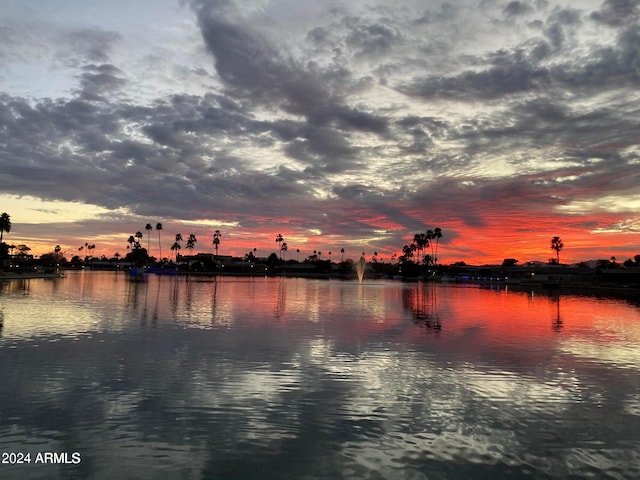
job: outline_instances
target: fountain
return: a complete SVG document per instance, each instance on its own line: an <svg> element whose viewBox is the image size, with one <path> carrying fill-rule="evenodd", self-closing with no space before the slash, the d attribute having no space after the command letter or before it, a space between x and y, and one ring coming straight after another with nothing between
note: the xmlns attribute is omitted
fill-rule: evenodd
<svg viewBox="0 0 640 480"><path fill-rule="evenodd" d="M363 280L366 263L364 256L361 256L359 260L356 264L356 268L358 280L361 283Z"/></svg>

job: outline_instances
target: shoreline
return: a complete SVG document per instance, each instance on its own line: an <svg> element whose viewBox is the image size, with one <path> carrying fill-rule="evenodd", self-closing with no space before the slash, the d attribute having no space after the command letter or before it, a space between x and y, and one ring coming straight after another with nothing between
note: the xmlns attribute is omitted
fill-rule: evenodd
<svg viewBox="0 0 640 480"><path fill-rule="evenodd" d="M502 282L445 282L437 281L434 283L451 284L464 284L477 285L481 287L496 286L506 287L514 291L526 291L530 290L559 295L589 295L632 298L640 299L640 287L635 285L591 284L584 282L560 282L559 284L549 285L530 283L525 282L516 284L510 284ZM335 274L298 272L294 273L290 272L268 273L261 275L255 273L233 272L176 272L172 275L196 278L237 276L242 277L280 277L333 280L354 280L355 276ZM0 282L15 280L48 279L66 278L65 272L56 273L50 272L0 273ZM403 282L421 282L419 278L393 278L392 280ZM375 279L387 279L382 276L376 276ZM369 281L375 278L370 276Z"/></svg>
<svg viewBox="0 0 640 480"><path fill-rule="evenodd" d="M64 273L55 273L33 272L28 273L0 273L0 281L14 280L27 279L43 279L64 278Z"/></svg>

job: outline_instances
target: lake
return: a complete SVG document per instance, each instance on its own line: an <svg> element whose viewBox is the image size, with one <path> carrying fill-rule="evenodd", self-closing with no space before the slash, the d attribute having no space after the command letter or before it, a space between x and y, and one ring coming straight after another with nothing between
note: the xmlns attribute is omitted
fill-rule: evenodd
<svg viewBox="0 0 640 480"><path fill-rule="evenodd" d="M623 300L480 288L476 286L370 281L315 280L298 278L149 276L147 283L131 282L123 272L69 272L66 278L0 282L0 454L0 479L15 479L627 479L640 479L640 307Z"/></svg>

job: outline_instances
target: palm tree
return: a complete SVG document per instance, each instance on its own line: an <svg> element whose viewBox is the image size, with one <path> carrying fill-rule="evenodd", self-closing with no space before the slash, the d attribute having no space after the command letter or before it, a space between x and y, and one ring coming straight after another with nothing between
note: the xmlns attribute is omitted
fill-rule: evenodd
<svg viewBox="0 0 640 480"><path fill-rule="evenodd" d="M551 249L555 251L556 253L556 260L559 265L559 254L561 250L562 250L564 246L562 241L560 237L558 236L554 236L551 240Z"/></svg>
<svg viewBox="0 0 640 480"><path fill-rule="evenodd" d="M3 241L2 243L3 233L5 232L9 233L11 229L11 223L10 216L6 213L2 213L0 216L0 269L3 265L3 261L2 257L4 250L2 247Z"/></svg>
<svg viewBox="0 0 640 480"><path fill-rule="evenodd" d="M149 254L150 251L150 233L153 228L151 224L149 223L147 223L145 227L148 233L148 246L147 250Z"/></svg>
<svg viewBox="0 0 640 480"><path fill-rule="evenodd" d="M284 239L282 235L282 234L278 234L275 240L276 244L277 242L279 246L279 248ZM282 250L280 250L280 259L282 259Z"/></svg>
<svg viewBox="0 0 640 480"><path fill-rule="evenodd" d="M181 246L179 242L177 240L170 248L171 250L175 252L176 258L176 262L178 261L179 253L180 248L181 250Z"/></svg>
<svg viewBox="0 0 640 480"><path fill-rule="evenodd" d="M176 262L178 261L179 255L179 251L181 248L181 243L183 240L182 235L179 233L175 235L175 241L171 248L172 251L175 251L176 258Z"/></svg>
<svg viewBox="0 0 640 480"><path fill-rule="evenodd" d="M12 224L11 223L10 216L6 213L2 213L0 216L0 245L2 244L3 234L5 232L9 233L11 229Z"/></svg>
<svg viewBox="0 0 640 480"><path fill-rule="evenodd" d="M341 254L341 262L344 262L344 254L345 252L344 248L341 248L340 252Z"/></svg>
<svg viewBox="0 0 640 480"><path fill-rule="evenodd" d="M286 261L286 253L288 249L288 246L286 242L283 242L280 248L281 252L284 252L284 257Z"/></svg>
<svg viewBox="0 0 640 480"><path fill-rule="evenodd" d="M439 239L442 238L442 232L441 228L437 227L433 230L433 234L432 238L435 238L436 242L435 253L433 260L434 264L437 263L438 257L437 258L438 253Z"/></svg>
<svg viewBox="0 0 640 480"><path fill-rule="evenodd" d="M431 240L435 239L435 235L434 230L428 229L425 234L426 242L426 247L430 247L431 251L430 259L431 258L432 260L435 256L435 246L433 242Z"/></svg>
<svg viewBox="0 0 640 480"><path fill-rule="evenodd" d="M176 258L176 262L178 261L179 255L179 251L181 248L181 243L183 240L182 235L179 233L175 235L175 240L174 244L170 247L171 250L175 252Z"/></svg>
<svg viewBox="0 0 640 480"><path fill-rule="evenodd" d="M162 261L162 252L161 247L160 232L163 228L163 227L162 223L157 223L156 228L156 229L158 233L159 254L159 260Z"/></svg>
<svg viewBox="0 0 640 480"><path fill-rule="evenodd" d="M187 240L186 244L186 248L189 249L191 255L197 241L195 234L190 234L188 239Z"/></svg>
<svg viewBox="0 0 640 480"><path fill-rule="evenodd" d="M218 253L218 250L220 242L221 233L219 230L215 230L213 237L213 242L212 242L215 248L215 254L217 257Z"/></svg>
<svg viewBox="0 0 640 480"><path fill-rule="evenodd" d="M143 235L141 231L137 231L135 235L136 241L138 245L137 246L139 247L141 237L142 239L143 237Z"/></svg>
<svg viewBox="0 0 640 480"><path fill-rule="evenodd" d="M410 244L412 245L404 245L402 249L404 261L406 262L410 261L413 256L414 249L415 244Z"/></svg>
<svg viewBox="0 0 640 480"><path fill-rule="evenodd" d="M427 231L427 233L418 233L414 235L414 244L416 245L416 249L418 253L418 264L423 258L424 251L429 245L429 239L431 238L429 232L431 231Z"/></svg>

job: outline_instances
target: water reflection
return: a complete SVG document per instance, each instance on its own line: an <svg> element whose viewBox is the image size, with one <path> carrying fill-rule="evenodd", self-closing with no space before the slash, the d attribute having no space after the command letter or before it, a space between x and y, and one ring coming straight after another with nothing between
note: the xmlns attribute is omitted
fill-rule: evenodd
<svg viewBox="0 0 640 480"><path fill-rule="evenodd" d="M411 312L415 323L422 325L429 330L440 331L442 327L441 325L437 299L439 289L433 284L427 284L417 283L414 287L403 291L403 304L406 309Z"/></svg>
<svg viewBox="0 0 640 480"><path fill-rule="evenodd" d="M557 293L550 298L555 305L556 309L552 319L552 327L553 331L558 332L562 331L563 324L561 316L560 309L561 296Z"/></svg>
<svg viewBox="0 0 640 480"><path fill-rule="evenodd" d="M72 275L57 284L32 282L29 295L1 289L0 303L6 324L0 342L0 450L81 451L81 465L6 467L1 478L407 478L637 478L640 473L640 414L640 355L635 347L640 339L639 309L621 302L436 285L369 282L312 281L303 279L150 277L147 283L134 283L108 274Z"/></svg>

